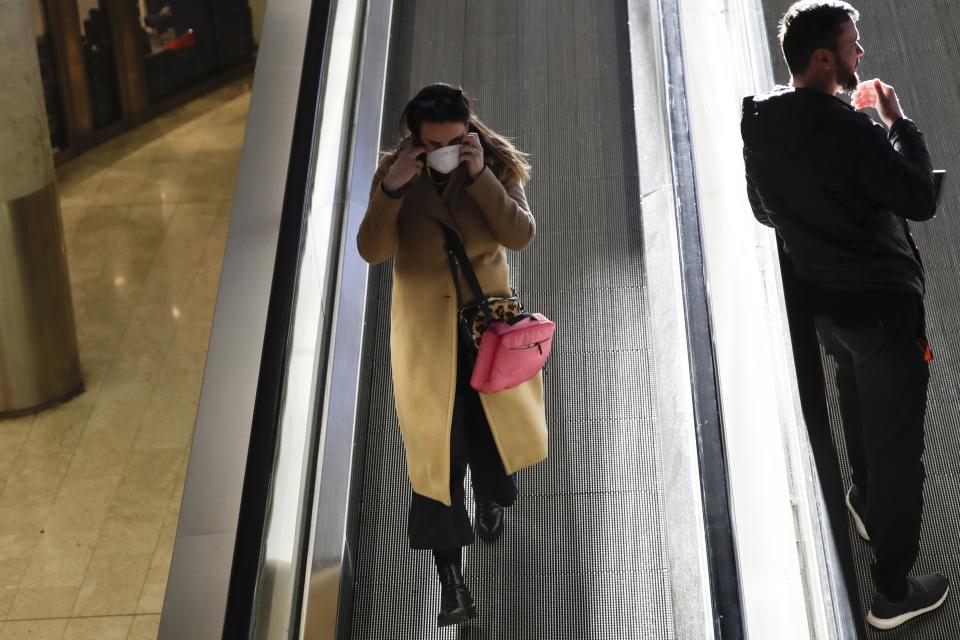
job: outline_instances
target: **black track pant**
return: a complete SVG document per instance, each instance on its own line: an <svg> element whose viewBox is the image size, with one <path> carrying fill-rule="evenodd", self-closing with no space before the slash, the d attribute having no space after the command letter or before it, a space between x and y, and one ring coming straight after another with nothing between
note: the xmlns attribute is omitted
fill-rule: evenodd
<svg viewBox="0 0 960 640"><path fill-rule="evenodd" d="M844 433L853 479L865 500L867 511L867 526L875 551L873 574L877 589L883 594L899 600L906 586L905 579L918 556L925 472L922 460L924 448L924 422L929 371L925 357L924 316L922 298L908 293L885 293L836 296L821 295L816 316L817 331L822 345L836 360L836 375Z"/></svg>
<svg viewBox="0 0 960 640"><path fill-rule="evenodd" d="M450 550L471 544L475 538L464 502L465 496L464 479L469 464L474 491L503 506L511 506L516 499L517 491L513 478L507 475L493 438L477 392L468 385L471 373L462 349L458 356L457 387L451 429L450 489L452 506L448 507L442 503L414 492L409 513L409 535L411 548Z"/></svg>

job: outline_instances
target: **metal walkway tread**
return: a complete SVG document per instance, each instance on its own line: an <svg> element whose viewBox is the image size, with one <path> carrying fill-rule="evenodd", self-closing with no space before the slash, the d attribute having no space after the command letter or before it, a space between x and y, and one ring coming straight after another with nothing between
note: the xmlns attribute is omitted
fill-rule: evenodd
<svg viewBox="0 0 960 640"><path fill-rule="evenodd" d="M654 379L647 330L649 313L645 282L625 3L552 0L489 3L478 0L395 0L381 147L395 145L398 116L404 104L421 86L438 80L463 84L476 109L495 130L513 136L521 149L530 153L535 174L527 195L538 224L538 237L527 250L510 256L513 282L528 306L557 320L559 339L545 377L551 452L548 461L519 475L520 499L508 510L505 536L492 547L478 541L465 555L465 573L478 605L478 619L462 630L435 628L440 593L430 553L407 549L406 525L410 494L400 436L394 413L388 349L391 264L372 270L368 337L374 362L358 434L356 523L352 619L340 627L341 639L462 637L511 640L571 638L669 639L674 633L662 511L663 493Z"/></svg>
<svg viewBox="0 0 960 640"><path fill-rule="evenodd" d="M925 502L920 556L913 572L945 571L955 587L960 583L960 439L960 239L960 201L956 180L960 175L960 89L960 59L956 54L960 41L960 4L942 0L919 0L907 4L891 0L853 3L862 12L859 27L865 52L859 72L861 79L878 77L895 86L906 114L916 120L926 137L935 168L946 168L949 173L938 216L930 222L910 224L927 269L927 328L936 359L932 363L926 422L926 467ZM960 637L960 606L954 594L939 611L889 632L870 631L871 640L955 640ZM776 79L784 83L789 76L776 39L776 23L790 5L790 0L763 0ZM849 536L857 563L861 602L865 611L874 595L869 571L870 549L859 540L851 523ZM832 370L826 371L834 436L848 487L849 473L839 422L839 412Z"/></svg>

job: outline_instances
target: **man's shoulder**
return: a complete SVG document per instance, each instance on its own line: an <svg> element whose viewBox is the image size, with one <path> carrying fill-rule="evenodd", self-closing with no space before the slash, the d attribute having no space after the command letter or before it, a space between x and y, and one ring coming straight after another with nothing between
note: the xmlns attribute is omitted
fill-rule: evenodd
<svg viewBox="0 0 960 640"><path fill-rule="evenodd" d="M862 112L851 109L844 109L830 108L823 120L825 132L831 137L844 140L846 144L858 146L860 142L868 139L881 138L886 139L886 130L868 115Z"/></svg>
<svg viewBox="0 0 960 640"><path fill-rule="evenodd" d="M777 85L767 92L743 98L743 117L761 113L771 113L790 114L789 119L795 123L803 120L824 122L829 121L841 126L848 126L870 130L875 126L879 126L875 121L864 113L858 111L842 99L815 90L782 85Z"/></svg>
<svg viewBox="0 0 960 640"><path fill-rule="evenodd" d="M839 122L866 129L871 129L876 126L880 126L868 114L852 109L842 109L836 108L831 110L831 117Z"/></svg>

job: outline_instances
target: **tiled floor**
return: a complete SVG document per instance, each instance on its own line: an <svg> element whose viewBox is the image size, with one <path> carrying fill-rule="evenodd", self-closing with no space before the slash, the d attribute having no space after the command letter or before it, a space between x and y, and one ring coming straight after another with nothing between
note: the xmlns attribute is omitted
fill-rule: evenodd
<svg viewBox="0 0 960 640"><path fill-rule="evenodd" d="M170 560L224 248L249 99L249 79L223 88L88 152L61 167L59 185L86 391L74 400L34 416L0 422L0 640L153 640L156 636Z"/></svg>

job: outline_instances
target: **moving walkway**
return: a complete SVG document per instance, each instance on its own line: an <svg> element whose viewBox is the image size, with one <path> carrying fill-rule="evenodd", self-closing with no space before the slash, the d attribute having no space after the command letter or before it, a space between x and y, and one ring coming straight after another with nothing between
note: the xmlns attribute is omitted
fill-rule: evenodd
<svg viewBox="0 0 960 640"><path fill-rule="evenodd" d="M818 465L803 427L774 245L770 239L738 232L752 222L747 208L729 213L724 181L743 173L735 163L713 159L715 130L704 124L704 95L746 91L745 81L719 88L705 81L711 47L737 49L764 38L763 14L752 0L732 4L730 14L680 0L478 2L471 0L295 0L268 8L228 245L160 638L656 638L855 638L857 624L818 478ZM507 514L507 531L496 545L477 543L466 551L465 573L478 604L479 618L461 629L436 629L439 590L429 554L408 550L404 531L410 494L393 406L389 364L390 264L368 268L354 248L379 150L395 145L400 110L418 88L437 80L463 85L483 119L531 154L535 174L526 191L539 232L530 248L510 256L514 285L527 305L558 321L558 340L545 378L551 457L518 477L521 496ZM752 317L765 318L746 335L735 321L742 295L753 299ZM765 355L744 367L742 341ZM744 55L755 65L770 64L755 48Z"/></svg>

